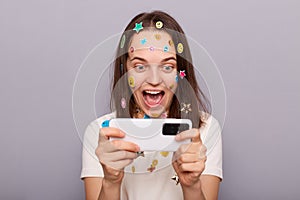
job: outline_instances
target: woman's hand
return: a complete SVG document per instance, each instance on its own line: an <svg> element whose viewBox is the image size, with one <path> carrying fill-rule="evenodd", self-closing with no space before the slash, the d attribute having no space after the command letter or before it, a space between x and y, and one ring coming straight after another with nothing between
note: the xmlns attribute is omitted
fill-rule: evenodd
<svg viewBox="0 0 300 200"><path fill-rule="evenodd" d="M121 140L116 140L110 141L108 137L112 137L123 138L126 134L119 129L110 127L102 128L101 127L99 137L98 146L96 149L96 154L102 166L104 173L104 180L114 184L115 182L120 184L123 178L124 174L123 169L128 165L133 162L133 161L137 156L136 152L138 152L139 148L136 144L129 142Z"/></svg>
<svg viewBox="0 0 300 200"><path fill-rule="evenodd" d="M173 166L179 178L180 184L184 187L188 187L197 185L201 185L200 182L200 176L205 169L206 155L206 147L202 143L199 130L194 128L186 131L182 132L175 137L176 141L182 141L188 139L192 139L191 143L181 145L178 149L173 156Z"/></svg>

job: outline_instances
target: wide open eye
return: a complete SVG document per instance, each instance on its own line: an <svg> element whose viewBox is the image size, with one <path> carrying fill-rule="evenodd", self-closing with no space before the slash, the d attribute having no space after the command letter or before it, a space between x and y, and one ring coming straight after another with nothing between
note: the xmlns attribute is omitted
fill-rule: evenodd
<svg viewBox="0 0 300 200"><path fill-rule="evenodd" d="M169 65L164 65L160 67L163 69L161 70L167 73L169 73L173 71L174 67L175 66Z"/></svg>
<svg viewBox="0 0 300 200"><path fill-rule="evenodd" d="M144 65L139 64L135 66L134 67L135 71L141 73L139 72L144 72L146 70L146 66Z"/></svg>

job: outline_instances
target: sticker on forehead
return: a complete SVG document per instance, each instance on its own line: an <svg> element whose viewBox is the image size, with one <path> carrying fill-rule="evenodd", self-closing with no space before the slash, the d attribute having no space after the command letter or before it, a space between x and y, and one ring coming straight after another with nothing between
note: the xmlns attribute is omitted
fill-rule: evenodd
<svg viewBox="0 0 300 200"><path fill-rule="evenodd" d="M130 53L133 53L134 51L134 47L130 47Z"/></svg>
<svg viewBox="0 0 300 200"><path fill-rule="evenodd" d="M131 88L134 88L135 86L135 80L133 76L129 76L128 79L128 83Z"/></svg>
<svg viewBox="0 0 300 200"><path fill-rule="evenodd" d="M177 52L181 54L183 51L183 44L182 43L178 43L177 48Z"/></svg>
<svg viewBox="0 0 300 200"><path fill-rule="evenodd" d="M173 46L174 45L173 40L169 40L169 46Z"/></svg>
<svg viewBox="0 0 300 200"><path fill-rule="evenodd" d="M120 48L123 48L125 44L126 38L126 36L124 34L121 39Z"/></svg>
<svg viewBox="0 0 300 200"><path fill-rule="evenodd" d="M140 42L143 46L147 41L147 39L145 38L143 39L141 39Z"/></svg>
<svg viewBox="0 0 300 200"><path fill-rule="evenodd" d="M154 36L156 40L160 40L161 39L161 35L159 34L155 34Z"/></svg>
<svg viewBox="0 0 300 200"><path fill-rule="evenodd" d="M163 23L161 21L157 21L156 23L156 27L157 29L161 29L163 27Z"/></svg>
<svg viewBox="0 0 300 200"><path fill-rule="evenodd" d="M139 22L141 23L135 23L135 28L132 29L135 30L138 34L139 32L139 31L143 29L142 23L144 22Z"/></svg>
<svg viewBox="0 0 300 200"><path fill-rule="evenodd" d="M152 46L150 47L149 48L150 51L154 51L154 47Z"/></svg>

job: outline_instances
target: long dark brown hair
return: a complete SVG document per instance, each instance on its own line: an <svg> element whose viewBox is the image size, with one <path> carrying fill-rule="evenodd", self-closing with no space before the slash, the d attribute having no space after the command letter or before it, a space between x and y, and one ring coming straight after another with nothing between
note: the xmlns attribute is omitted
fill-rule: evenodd
<svg viewBox="0 0 300 200"><path fill-rule="evenodd" d="M168 118L183 118L191 120L194 128L198 128L202 125L203 121L202 113L210 114L210 106L209 102L199 87L195 76L194 67L192 63L192 58L187 40L182 29L175 19L166 13L161 11L154 11L149 13L141 13L132 19L125 29L120 40L115 61L114 62L114 73L111 103L111 109L116 111L116 117L121 118L132 118L136 110L136 103L132 94L132 92L128 85L126 71L127 66L126 66L128 55L128 50L132 36L135 33L134 28L136 23L142 22L143 27L155 27L156 21L161 21L164 27L158 30L168 32L172 38L175 48L178 43L182 43L185 51L176 54L177 62L177 68L178 74L181 70L185 70L186 75L184 79L178 81L178 86L169 109ZM121 99L126 100L126 108L121 106ZM185 112L184 107L189 105L190 104L191 111Z"/></svg>

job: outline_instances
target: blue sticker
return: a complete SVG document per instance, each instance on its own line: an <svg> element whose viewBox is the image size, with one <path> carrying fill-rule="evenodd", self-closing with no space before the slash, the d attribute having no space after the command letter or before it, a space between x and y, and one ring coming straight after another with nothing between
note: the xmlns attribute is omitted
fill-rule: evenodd
<svg viewBox="0 0 300 200"><path fill-rule="evenodd" d="M104 122L103 120L102 127L104 128L105 127L109 127L109 124L110 120L105 120Z"/></svg>
<svg viewBox="0 0 300 200"><path fill-rule="evenodd" d="M146 114L144 114L144 119L151 119L149 118L151 117Z"/></svg>
<svg viewBox="0 0 300 200"><path fill-rule="evenodd" d="M164 50L163 48L164 52L168 52L169 51L169 47L168 46L164 46Z"/></svg>
<svg viewBox="0 0 300 200"><path fill-rule="evenodd" d="M140 42L143 46L147 41L147 39L145 38L141 40L140 41Z"/></svg>
<svg viewBox="0 0 300 200"><path fill-rule="evenodd" d="M177 83L178 81L178 75L176 75L175 80Z"/></svg>

